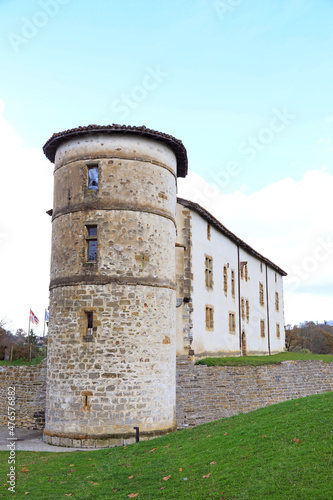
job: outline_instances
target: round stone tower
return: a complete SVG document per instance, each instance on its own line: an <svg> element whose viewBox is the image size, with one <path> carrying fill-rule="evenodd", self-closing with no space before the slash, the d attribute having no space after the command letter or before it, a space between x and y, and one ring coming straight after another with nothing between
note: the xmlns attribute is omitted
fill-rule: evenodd
<svg viewBox="0 0 333 500"><path fill-rule="evenodd" d="M44 146L44 154L54 164L54 199L52 215L52 242L46 416L44 441L57 445L78 447L113 446L135 441L136 426L143 440L175 430L176 294L175 276L176 194L177 176L185 177L187 173L187 154L182 142L169 135L141 127L91 125L54 134Z"/></svg>

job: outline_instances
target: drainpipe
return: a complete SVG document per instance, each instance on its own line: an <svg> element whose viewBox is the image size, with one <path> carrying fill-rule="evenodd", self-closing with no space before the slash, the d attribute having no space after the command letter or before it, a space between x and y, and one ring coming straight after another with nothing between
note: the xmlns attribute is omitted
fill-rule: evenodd
<svg viewBox="0 0 333 500"><path fill-rule="evenodd" d="M267 321L268 339L268 349L269 355L271 355L270 342L270 331L269 312L269 302L268 283L268 274L267 263L266 266L266 293L267 311Z"/></svg>
<svg viewBox="0 0 333 500"><path fill-rule="evenodd" d="M240 352L241 354L242 346L241 325L241 303L240 284L240 251L239 246L237 246L238 254L238 296L239 316L239 338Z"/></svg>

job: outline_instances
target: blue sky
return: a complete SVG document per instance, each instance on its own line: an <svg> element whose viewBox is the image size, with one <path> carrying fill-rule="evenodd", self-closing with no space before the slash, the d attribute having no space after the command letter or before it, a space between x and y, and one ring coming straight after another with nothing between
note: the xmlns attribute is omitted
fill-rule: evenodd
<svg viewBox="0 0 333 500"><path fill-rule="evenodd" d="M333 176L332 159L333 95L332 90L333 64L333 3L329 0L192 0L144 1L124 0L84 2L77 0L0 0L1 113L0 148L11 163L0 166L8 179L20 184L20 191L3 196L0 207L0 255L5 264L3 280L5 290L0 317L7 314L14 328L25 328L27 306L40 317L47 306L50 241L50 222L44 214L52 205L52 165L42 156L41 147L53 133L80 125L116 123L142 125L171 134L183 141L188 152L191 175L179 184L180 193L204 205L230 229L291 274L291 285L286 279L285 322L332 319L333 269L329 239L332 232L330 196ZM24 235L25 257L17 252L18 234ZM20 278L13 283L12 272L20 268ZM10 156L9 146L17 152Z"/></svg>

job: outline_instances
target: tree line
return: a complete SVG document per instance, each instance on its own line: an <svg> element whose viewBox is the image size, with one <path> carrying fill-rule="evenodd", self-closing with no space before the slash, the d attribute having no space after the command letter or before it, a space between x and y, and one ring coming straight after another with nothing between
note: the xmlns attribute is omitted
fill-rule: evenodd
<svg viewBox="0 0 333 500"><path fill-rule="evenodd" d="M36 336L32 328L29 337L23 329L18 329L14 334L6 328L7 320L4 318L0 320L0 360L5 360L14 361L18 359L23 359L27 361L46 354L46 339L40 339L40 337Z"/></svg>
<svg viewBox="0 0 333 500"><path fill-rule="evenodd" d="M293 352L308 351L314 354L333 354L333 326L326 323L320 324L311 321L307 322L304 322L294 326L286 325L285 330L285 346L287 351Z"/></svg>

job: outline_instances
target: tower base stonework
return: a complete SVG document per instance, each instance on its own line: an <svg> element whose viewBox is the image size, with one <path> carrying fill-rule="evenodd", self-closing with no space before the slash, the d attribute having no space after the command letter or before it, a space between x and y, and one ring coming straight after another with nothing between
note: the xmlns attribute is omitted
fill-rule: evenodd
<svg viewBox="0 0 333 500"><path fill-rule="evenodd" d="M176 357L173 353L176 338L169 333L175 329L168 323L174 308L174 291L167 289L151 290L151 287L121 286L113 284L102 285L73 286L54 288L51 292L50 313L57 317L56 334L50 338L48 359L47 408L47 419L44 432L44 441L56 445L77 447L112 446L123 443L135 442L135 427L139 427L140 439L148 439L176 430L175 407L175 388L172 383L175 376ZM92 342L83 342L78 333L84 310L89 307L99 319ZM138 327L143 342L137 344ZM68 348L63 353L63 346L66 342ZM91 308L91 296L101 298L93 299ZM76 302L77 308L71 307Z"/></svg>

